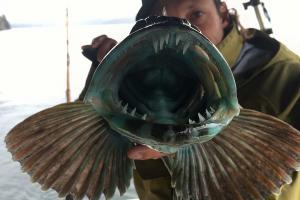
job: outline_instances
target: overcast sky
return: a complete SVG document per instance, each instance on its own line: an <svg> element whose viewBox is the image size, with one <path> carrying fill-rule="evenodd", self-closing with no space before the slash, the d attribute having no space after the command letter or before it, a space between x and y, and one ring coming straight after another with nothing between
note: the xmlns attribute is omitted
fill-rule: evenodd
<svg viewBox="0 0 300 200"><path fill-rule="evenodd" d="M0 0L0 15L4 13L12 24L64 24L65 9L68 4L71 22L75 23L96 22L109 22L112 20L123 21L129 21L133 22L136 13L141 4L141 0L69 0L67 3L67 0ZM273 36L277 38L281 41L288 44L293 50L300 54L300 26L295 25L300 18L300 11L299 13L300 2L293 0L278 1L266 0L262 0L268 10L272 20L272 27L274 32ZM228 7L233 7L237 8L240 14L242 23L247 27L254 27L258 28L257 20L256 19L253 8L248 8L248 10L244 10L241 3L247 1L235 0L227 0Z"/></svg>
<svg viewBox="0 0 300 200"><path fill-rule="evenodd" d="M125 18L130 18L133 20L136 12L141 4L140 0L83 0L39 0L0 0L0 13L5 14L11 23L38 23L42 22L47 23L47 22L56 23L64 23L65 9L67 7L69 8L70 16L72 20L79 22L91 20L96 19L107 20Z"/></svg>

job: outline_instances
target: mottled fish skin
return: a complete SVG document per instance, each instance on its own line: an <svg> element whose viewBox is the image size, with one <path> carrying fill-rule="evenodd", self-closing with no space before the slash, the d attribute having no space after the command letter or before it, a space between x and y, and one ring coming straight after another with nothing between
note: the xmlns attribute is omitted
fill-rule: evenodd
<svg viewBox="0 0 300 200"><path fill-rule="evenodd" d="M38 182L44 190L52 188L62 197L70 194L77 199L83 199L85 196L92 200L98 200L103 194L107 200L113 197L117 188L121 195L125 193L132 177L133 161L127 158L127 151L136 143L143 144L162 152L174 154L162 159L171 176L171 185L174 190L174 200L262 200L268 198L273 194L278 194L282 185L292 182L292 174L300 169L300 132L287 124L274 117L256 111L240 108L237 100L235 83L230 69L220 52L198 30L185 20L172 17L151 17L137 22L130 34L107 55L95 72L83 101L62 104L46 109L31 116L15 126L8 134L5 139L8 151L12 154L13 159L20 162L23 171L28 173L34 182Z"/></svg>

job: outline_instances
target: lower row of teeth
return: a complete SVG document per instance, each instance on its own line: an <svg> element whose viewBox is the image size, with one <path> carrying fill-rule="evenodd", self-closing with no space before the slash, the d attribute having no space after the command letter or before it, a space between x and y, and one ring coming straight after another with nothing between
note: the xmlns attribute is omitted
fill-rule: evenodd
<svg viewBox="0 0 300 200"><path fill-rule="evenodd" d="M126 103L123 107L122 102L123 101L119 101L117 105L121 110L122 113L127 114L128 114L133 117L137 117L143 119L141 120L146 120L148 116L145 114L143 115L136 112L136 108L133 108L130 113L128 110L128 103ZM206 118L200 113L198 113L198 122L191 119L188 120L188 123L191 124L200 123L205 121L211 117L215 111L215 109L211 107L210 106L209 110L207 109L205 110Z"/></svg>
<svg viewBox="0 0 300 200"><path fill-rule="evenodd" d="M207 108L205 112L206 112L207 119L200 113L196 114L198 115L198 122L191 119L188 120L189 124L191 124L200 123L205 121L210 118L211 118L211 117L215 111L213 108L210 108L210 111L207 110Z"/></svg>
<svg viewBox="0 0 300 200"><path fill-rule="evenodd" d="M136 112L136 108L134 108L130 111L132 112L128 112L128 103L126 103L123 107L122 102L122 100L118 102L117 106L121 109L122 113L127 114L128 114L133 117L138 117L144 120L148 119L147 118L147 114L142 115Z"/></svg>

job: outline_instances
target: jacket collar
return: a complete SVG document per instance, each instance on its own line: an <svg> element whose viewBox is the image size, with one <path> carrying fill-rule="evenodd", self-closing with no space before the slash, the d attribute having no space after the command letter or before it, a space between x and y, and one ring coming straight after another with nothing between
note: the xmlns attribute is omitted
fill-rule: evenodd
<svg viewBox="0 0 300 200"><path fill-rule="evenodd" d="M237 26L234 24L231 30L225 37L217 46L217 47L219 50L223 55L230 67L233 67L236 62L238 57L239 57L243 44L243 38L239 31L238 30Z"/></svg>

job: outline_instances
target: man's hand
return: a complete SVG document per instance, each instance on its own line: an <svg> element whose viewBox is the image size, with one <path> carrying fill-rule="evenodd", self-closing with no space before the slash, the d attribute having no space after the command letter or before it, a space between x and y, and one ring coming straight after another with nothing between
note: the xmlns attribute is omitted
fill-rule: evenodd
<svg viewBox="0 0 300 200"><path fill-rule="evenodd" d="M102 35L93 39L91 45L86 45L82 46L82 50L84 51L86 50L97 49L97 53L96 57L98 62L100 63L104 57L117 43L117 41L113 39L106 36L106 35Z"/></svg>
<svg viewBox="0 0 300 200"><path fill-rule="evenodd" d="M130 159L135 160L143 160L154 159L158 159L162 157L170 155L171 154L167 154L159 152L149 148L149 147L142 145L138 145L128 150L127 154Z"/></svg>

